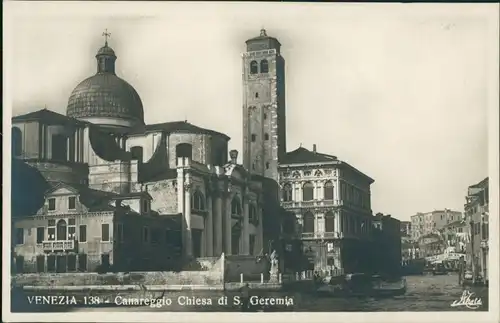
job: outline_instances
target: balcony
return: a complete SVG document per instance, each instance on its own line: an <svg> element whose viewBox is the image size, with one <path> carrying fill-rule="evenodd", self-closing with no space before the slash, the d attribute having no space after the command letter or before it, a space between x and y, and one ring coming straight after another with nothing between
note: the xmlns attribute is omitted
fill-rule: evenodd
<svg viewBox="0 0 500 323"><path fill-rule="evenodd" d="M312 200L308 201L291 201L281 202L282 207L286 209L302 208L319 207L336 206L340 206L344 205L344 201L334 200Z"/></svg>
<svg viewBox="0 0 500 323"><path fill-rule="evenodd" d="M57 241L43 241L42 243L42 247L44 251L60 251L73 250L75 247L75 241L73 240L61 240Z"/></svg>
<svg viewBox="0 0 500 323"><path fill-rule="evenodd" d="M344 234L339 232L305 232L307 233L302 233L302 239L308 240L311 239L340 239L344 237Z"/></svg>

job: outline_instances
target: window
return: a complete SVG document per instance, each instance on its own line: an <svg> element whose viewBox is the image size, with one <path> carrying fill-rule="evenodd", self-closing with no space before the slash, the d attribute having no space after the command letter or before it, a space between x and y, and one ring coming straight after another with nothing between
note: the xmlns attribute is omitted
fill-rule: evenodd
<svg viewBox="0 0 500 323"><path fill-rule="evenodd" d="M69 197L68 200L68 209L72 210L76 209L76 197Z"/></svg>
<svg viewBox="0 0 500 323"><path fill-rule="evenodd" d="M329 212L325 214L325 232L335 232L335 226L334 222L335 218L333 213L331 212Z"/></svg>
<svg viewBox="0 0 500 323"><path fill-rule="evenodd" d="M255 98L259 98L259 94L257 91L255 94Z"/></svg>
<svg viewBox="0 0 500 323"><path fill-rule="evenodd" d="M47 258L47 272L55 272L56 270L56 256L54 255L48 255Z"/></svg>
<svg viewBox="0 0 500 323"><path fill-rule="evenodd" d="M55 198L49 198L48 201L48 210L51 211L55 210L56 208Z"/></svg>
<svg viewBox="0 0 500 323"><path fill-rule="evenodd" d="M256 140L256 135L254 134L252 134L251 137L252 142L255 142Z"/></svg>
<svg viewBox="0 0 500 323"><path fill-rule="evenodd" d="M255 61L251 61L250 66L250 74L257 74L258 72L258 63Z"/></svg>
<svg viewBox="0 0 500 323"><path fill-rule="evenodd" d="M179 157L192 158L192 145L187 143L181 143L176 146L176 157Z"/></svg>
<svg viewBox="0 0 500 323"><path fill-rule="evenodd" d="M270 165L270 163L268 162L266 162L266 169L269 169Z"/></svg>
<svg viewBox="0 0 500 323"><path fill-rule="evenodd" d="M20 129L16 127L13 127L11 131L12 150L12 154L17 157L18 156L22 155L22 133Z"/></svg>
<svg viewBox="0 0 500 323"><path fill-rule="evenodd" d="M70 254L68 255L67 264L67 268L68 272L75 272L77 269L77 262L76 255L74 254Z"/></svg>
<svg viewBox="0 0 500 323"><path fill-rule="evenodd" d="M24 229L22 228L16 228L16 243L17 245L21 245L24 244Z"/></svg>
<svg viewBox="0 0 500 323"><path fill-rule="evenodd" d="M54 241L56 238L55 234L56 232L56 227L55 220L48 220L48 240L50 241Z"/></svg>
<svg viewBox="0 0 500 323"><path fill-rule="evenodd" d="M263 116L264 120L268 119L267 118L267 114L265 112Z"/></svg>
<svg viewBox="0 0 500 323"><path fill-rule="evenodd" d="M292 188L291 184L287 183L283 186L282 194L282 198L284 202L288 202L292 201Z"/></svg>
<svg viewBox="0 0 500 323"><path fill-rule="evenodd" d="M265 140L269 140L269 134L265 133L264 138Z"/></svg>
<svg viewBox="0 0 500 323"><path fill-rule="evenodd" d="M324 186L324 199L327 200L333 200L333 192L334 190L333 185L331 181L327 181Z"/></svg>
<svg viewBox="0 0 500 323"><path fill-rule="evenodd" d="M65 220L62 219L57 222L56 235L56 240L67 240L67 224Z"/></svg>
<svg viewBox="0 0 500 323"><path fill-rule="evenodd" d="M148 243L149 241L149 228L147 227L143 227L143 231L142 235L143 239L143 243Z"/></svg>
<svg viewBox="0 0 500 323"><path fill-rule="evenodd" d="M303 185L303 201L309 201L313 200L314 196L314 185L310 182L308 182Z"/></svg>
<svg viewBox="0 0 500 323"><path fill-rule="evenodd" d="M75 239L76 237L76 230L75 219L69 219L68 222L68 239L71 240Z"/></svg>
<svg viewBox="0 0 500 323"><path fill-rule="evenodd" d="M258 221L257 210L255 206L256 205L250 204L249 207L249 222L252 223L256 224Z"/></svg>
<svg viewBox="0 0 500 323"><path fill-rule="evenodd" d="M269 72L268 61L265 59L260 62L260 67L261 73L267 73Z"/></svg>
<svg viewBox="0 0 500 323"><path fill-rule="evenodd" d="M102 224L101 227L101 241L105 241L106 242L110 241L110 235L109 228L109 224Z"/></svg>
<svg viewBox="0 0 500 323"><path fill-rule="evenodd" d="M200 191L196 190L193 195L192 202L192 210L197 211L204 211L205 209L204 197L202 193Z"/></svg>
<svg viewBox="0 0 500 323"><path fill-rule="evenodd" d="M79 228L79 242L87 242L87 234L86 225L80 225Z"/></svg>
<svg viewBox="0 0 500 323"><path fill-rule="evenodd" d="M239 217L241 216L242 212L241 202L240 201L238 197L234 197L232 200L231 205L231 212L232 216Z"/></svg>
<svg viewBox="0 0 500 323"><path fill-rule="evenodd" d="M314 215L310 212L308 212L304 214L303 219L303 232L306 233L313 233L314 231L314 221L315 223Z"/></svg>
<svg viewBox="0 0 500 323"><path fill-rule="evenodd" d="M38 227L37 230L36 243L39 244L43 242L45 238L45 228L43 227Z"/></svg>
<svg viewBox="0 0 500 323"><path fill-rule="evenodd" d="M252 169L255 170L255 163L252 163Z"/></svg>

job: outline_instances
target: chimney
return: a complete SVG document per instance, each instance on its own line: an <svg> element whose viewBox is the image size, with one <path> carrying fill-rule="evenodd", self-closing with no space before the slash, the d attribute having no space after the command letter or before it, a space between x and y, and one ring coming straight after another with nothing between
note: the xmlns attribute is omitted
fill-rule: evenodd
<svg viewBox="0 0 500 323"><path fill-rule="evenodd" d="M313 152L316 153L316 144L313 144Z"/></svg>
<svg viewBox="0 0 500 323"><path fill-rule="evenodd" d="M231 163L233 164L237 164L238 152L237 150L232 150L229 152Z"/></svg>

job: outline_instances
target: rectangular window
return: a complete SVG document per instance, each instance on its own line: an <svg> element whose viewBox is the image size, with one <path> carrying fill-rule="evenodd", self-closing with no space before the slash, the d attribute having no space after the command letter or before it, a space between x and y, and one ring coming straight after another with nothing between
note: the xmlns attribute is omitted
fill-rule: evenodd
<svg viewBox="0 0 500 323"><path fill-rule="evenodd" d="M101 240L106 242L110 241L109 226L109 224L102 224L101 227Z"/></svg>
<svg viewBox="0 0 500 323"><path fill-rule="evenodd" d="M68 239L71 240L75 239L76 229L76 227L74 226L69 226L68 229Z"/></svg>
<svg viewBox="0 0 500 323"><path fill-rule="evenodd" d="M144 243L148 243L149 241L149 228L147 227L143 227L143 235L142 233L143 241Z"/></svg>
<svg viewBox="0 0 500 323"><path fill-rule="evenodd" d="M49 198L48 201L48 210L51 211L55 210L56 208L55 198Z"/></svg>
<svg viewBox="0 0 500 323"><path fill-rule="evenodd" d="M79 228L79 242L87 242L87 234L86 225L80 225Z"/></svg>
<svg viewBox="0 0 500 323"><path fill-rule="evenodd" d="M78 257L78 271L82 272L86 272L87 270L87 255L85 254L79 254Z"/></svg>
<svg viewBox="0 0 500 323"><path fill-rule="evenodd" d="M16 228L16 238L15 240L17 245L21 245L24 244L24 229L22 228Z"/></svg>
<svg viewBox="0 0 500 323"><path fill-rule="evenodd" d="M68 200L68 209L72 210L76 209L76 197L69 197Z"/></svg>
<svg viewBox="0 0 500 323"><path fill-rule="evenodd" d="M50 227L47 229L48 235L48 240L50 241L54 241L55 239L55 227Z"/></svg>
<svg viewBox="0 0 500 323"><path fill-rule="evenodd" d="M43 242L45 238L45 228L43 227L38 227L37 230L36 243L39 244Z"/></svg>

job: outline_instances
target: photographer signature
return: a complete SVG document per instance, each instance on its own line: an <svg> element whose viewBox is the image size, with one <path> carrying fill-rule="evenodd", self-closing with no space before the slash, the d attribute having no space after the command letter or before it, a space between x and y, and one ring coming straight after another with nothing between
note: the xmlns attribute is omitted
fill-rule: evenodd
<svg viewBox="0 0 500 323"><path fill-rule="evenodd" d="M474 293L467 290L464 290L461 296L460 300L458 300L454 301L451 305L451 307L455 307L464 306L470 309L475 309L479 308L482 304L482 300L479 298L473 298L474 294Z"/></svg>

